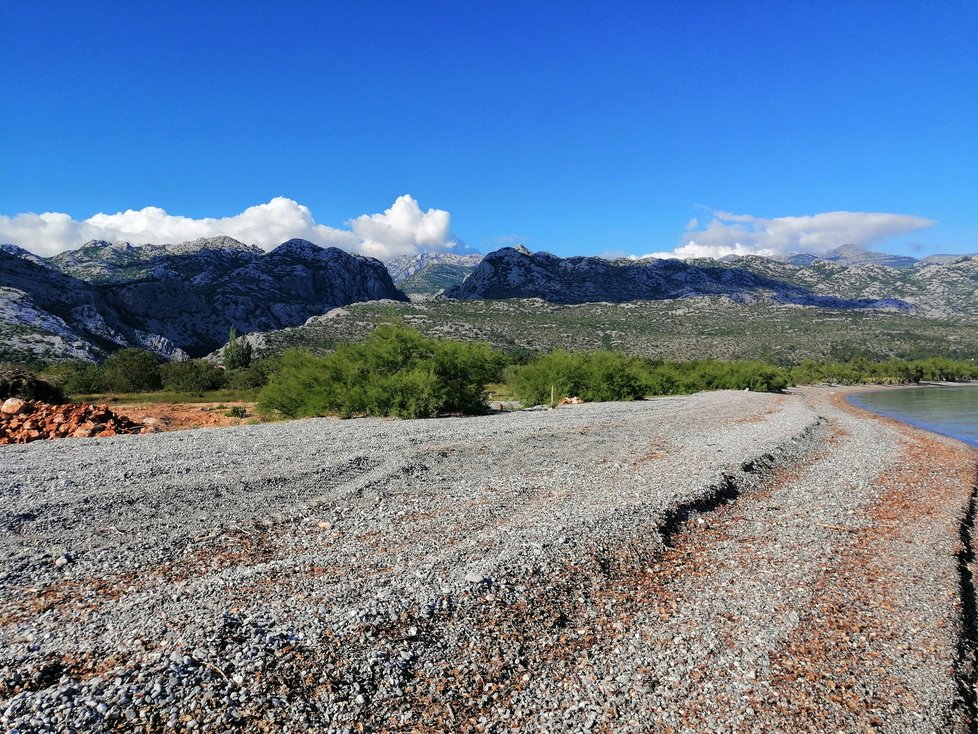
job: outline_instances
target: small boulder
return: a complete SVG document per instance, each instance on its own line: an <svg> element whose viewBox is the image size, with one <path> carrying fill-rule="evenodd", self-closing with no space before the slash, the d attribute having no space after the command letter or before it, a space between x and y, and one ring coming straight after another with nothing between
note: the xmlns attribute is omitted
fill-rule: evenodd
<svg viewBox="0 0 978 734"><path fill-rule="evenodd" d="M5 400L0 408L0 412L11 415L16 415L23 412L27 403L23 400L11 397Z"/></svg>

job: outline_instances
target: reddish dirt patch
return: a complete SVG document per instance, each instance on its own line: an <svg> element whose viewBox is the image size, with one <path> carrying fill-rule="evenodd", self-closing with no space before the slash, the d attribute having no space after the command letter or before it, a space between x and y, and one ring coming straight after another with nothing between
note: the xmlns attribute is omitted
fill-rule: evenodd
<svg viewBox="0 0 978 734"><path fill-rule="evenodd" d="M254 422L258 419L254 403L238 402L229 402L221 404L203 403L170 404L166 403L121 403L113 405L113 409L125 414L135 421L148 425L152 425L163 431L183 430L197 428L215 428L235 426ZM245 410L245 417L236 417L227 415L235 407Z"/></svg>

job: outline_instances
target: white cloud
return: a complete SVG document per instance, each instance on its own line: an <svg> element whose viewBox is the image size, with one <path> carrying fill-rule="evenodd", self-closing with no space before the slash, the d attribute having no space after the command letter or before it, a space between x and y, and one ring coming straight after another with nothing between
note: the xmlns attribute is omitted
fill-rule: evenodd
<svg viewBox="0 0 978 734"><path fill-rule="evenodd" d="M885 213L834 211L805 216L792 216L769 218L715 211L711 220L701 229L697 220L691 220L682 239L682 245L669 253L653 253L645 257L710 257L717 258L731 254L741 255L752 254L768 256L801 252L819 254L844 244L855 244L866 248L893 236L933 226L937 222L920 216Z"/></svg>
<svg viewBox="0 0 978 734"><path fill-rule="evenodd" d="M285 197L276 197L266 203L251 207L234 216L196 219L170 214L157 206L111 214L100 213L79 222L62 213L0 215L0 242L10 242L40 255L49 256L78 246L89 240L128 241L138 244L153 243L174 243L205 237L224 235L270 250L290 238L302 238L323 246L333 246L383 259L424 251L468 251L451 233L451 214L438 208L422 211L416 200L408 194L397 198L390 208L379 214L365 214L347 221L347 228L336 228L315 222L309 208Z"/></svg>

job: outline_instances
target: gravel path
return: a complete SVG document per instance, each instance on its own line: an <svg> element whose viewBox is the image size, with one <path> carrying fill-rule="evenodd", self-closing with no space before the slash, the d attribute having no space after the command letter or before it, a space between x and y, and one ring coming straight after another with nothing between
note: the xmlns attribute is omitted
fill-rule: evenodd
<svg viewBox="0 0 978 734"><path fill-rule="evenodd" d="M965 541L975 467L974 453L956 444L844 409L825 390L785 396L733 392L434 421L320 420L132 437L40 443L0 448L0 585L0 725L21 732L677 731L968 731L973 710L973 609Z"/></svg>

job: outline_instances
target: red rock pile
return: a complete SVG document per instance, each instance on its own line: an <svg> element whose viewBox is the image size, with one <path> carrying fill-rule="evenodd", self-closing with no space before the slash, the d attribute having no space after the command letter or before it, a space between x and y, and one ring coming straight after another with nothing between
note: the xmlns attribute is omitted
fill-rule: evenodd
<svg viewBox="0 0 978 734"><path fill-rule="evenodd" d="M74 437L104 437L122 434L149 433L157 429L136 423L124 416L116 415L108 407L88 404L72 404L52 405L41 402L21 400L17 398L8 398L0 407L0 444L27 443L35 440Z"/></svg>

